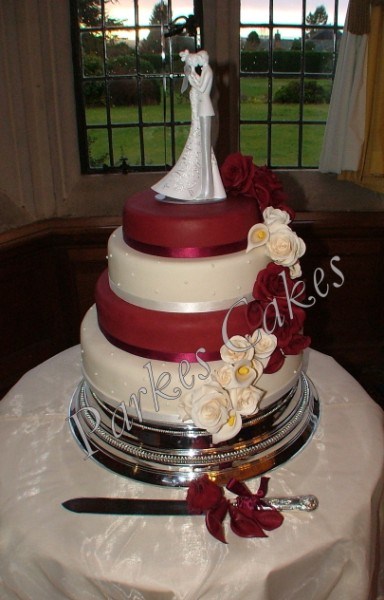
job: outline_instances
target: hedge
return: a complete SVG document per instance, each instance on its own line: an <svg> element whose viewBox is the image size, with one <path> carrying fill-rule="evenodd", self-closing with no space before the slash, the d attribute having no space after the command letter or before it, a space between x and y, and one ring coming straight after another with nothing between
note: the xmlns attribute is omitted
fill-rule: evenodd
<svg viewBox="0 0 384 600"><path fill-rule="evenodd" d="M273 71L279 73L300 73L302 68L301 62L302 58L301 52L293 50L291 51L277 50L273 52ZM332 52L327 52L312 51L304 53L304 63L303 67L306 73L332 73L334 56ZM255 51L251 52L241 52L241 71L251 73L251 72L260 73L268 72L269 68L268 59L270 54L266 51Z"/></svg>

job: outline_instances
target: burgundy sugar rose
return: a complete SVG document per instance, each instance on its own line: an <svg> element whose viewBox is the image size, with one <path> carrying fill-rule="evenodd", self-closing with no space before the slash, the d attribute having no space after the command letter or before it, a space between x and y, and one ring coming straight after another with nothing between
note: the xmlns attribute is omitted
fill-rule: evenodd
<svg viewBox="0 0 384 600"><path fill-rule="evenodd" d="M270 357L267 366L265 367L263 372L266 374L271 374L277 372L283 365L285 359L284 355L279 347L277 347Z"/></svg>
<svg viewBox="0 0 384 600"><path fill-rule="evenodd" d="M289 344L283 348L286 355L297 355L305 349L309 347L311 342L311 337L307 336L300 333L295 333L291 338Z"/></svg>
<svg viewBox="0 0 384 600"><path fill-rule="evenodd" d="M278 322L273 307L267 311L265 320L268 330L277 336L278 348L284 355L295 355L299 353L310 345L311 338L302 334L302 331L305 319L305 310L292 304L289 311L287 307L279 309L279 318L282 323L281 326ZM280 357L272 356L267 367L269 373L275 372L276 361L281 360Z"/></svg>
<svg viewBox="0 0 384 600"><path fill-rule="evenodd" d="M224 162L220 170L222 181L227 192L233 192L252 197L256 200L260 211L260 221L265 208L271 206L286 211L293 221L295 215L295 211L286 205L288 197L283 188L282 184L275 174L266 166L259 167L254 165L252 156L245 156L240 153L235 153L228 156Z"/></svg>
<svg viewBox="0 0 384 600"><path fill-rule="evenodd" d="M192 481L189 486L186 499L188 506L188 510L193 514L201 514L220 504L223 498L223 489L211 481L207 475L204 475L196 481Z"/></svg>
<svg viewBox="0 0 384 600"><path fill-rule="evenodd" d="M304 287L301 283L291 279L289 269L273 263L269 263L266 268L259 272L253 290L253 297L260 302L263 307L276 299L278 306L287 306L288 300L291 292L298 302L305 299L304 292ZM292 289L295 289L294 294Z"/></svg>
<svg viewBox="0 0 384 600"><path fill-rule="evenodd" d="M235 153L228 156L221 167L220 171L223 184L227 192L233 191L236 192L240 192L246 195L253 195L253 178L255 170L252 157L250 156L244 156L240 153Z"/></svg>
<svg viewBox="0 0 384 600"><path fill-rule="evenodd" d="M269 206L271 206L285 210L290 213L291 219L295 215L291 208L284 206L288 200L288 195L284 192L282 184L275 174L267 167L263 166L264 167L256 167L253 180L255 191L259 204L260 208L262 211Z"/></svg>
<svg viewBox="0 0 384 600"><path fill-rule="evenodd" d="M248 325L252 331L262 326L263 320L263 309L259 302L255 301L248 302L246 316Z"/></svg>

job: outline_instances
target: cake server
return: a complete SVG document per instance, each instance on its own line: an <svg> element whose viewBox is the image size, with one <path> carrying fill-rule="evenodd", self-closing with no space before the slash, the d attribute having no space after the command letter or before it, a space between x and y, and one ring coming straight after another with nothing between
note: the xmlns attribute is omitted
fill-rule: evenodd
<svg viewBox="0 0 384 600"><path fill-rule="evenodd" d="M191 515L185 500L134 499L116 498L88 497L80 497L67 500L61 504L65 509L78 513L86 513L116 515L147 515L158 516ZM281 511L297 510L306 511L314 511L318 506L318 499L312 495L299 496L276 498L264 498L263 502L271 507Z"/></svg>

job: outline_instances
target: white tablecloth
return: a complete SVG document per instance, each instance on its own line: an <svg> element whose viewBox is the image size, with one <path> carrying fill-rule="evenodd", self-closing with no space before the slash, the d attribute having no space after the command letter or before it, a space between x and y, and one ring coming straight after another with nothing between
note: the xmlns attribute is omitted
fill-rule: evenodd
<svg viewBox="0 0 384 600"><path fill-rule="evenodd" d="M227 546L216 540L206 530L203 516L153 517L82 515L68 512L60 505L63 500L79 496L115 496L184 498L186 490L153 486L124 478L106 470L85 456L72 437L66 417L71 396L81 378L79 348L75 346L26 374L0 403L0 445L1 467L0 507L0 600L28 599L33 600L85 599L133 600L363 600L384 598L383 569L383 537L380 533L380 502L383 490L383 465L384 449L383 412L351 377L330 357L310 351L308 374L316 385L321 401L321 421L313 440L298 456L270 474L269 495L316 494L321 506L313 513L285 513L284 524L267 538L243 539L226 529ZM250 489L256 491L259 481L248 481Z"/></svg>

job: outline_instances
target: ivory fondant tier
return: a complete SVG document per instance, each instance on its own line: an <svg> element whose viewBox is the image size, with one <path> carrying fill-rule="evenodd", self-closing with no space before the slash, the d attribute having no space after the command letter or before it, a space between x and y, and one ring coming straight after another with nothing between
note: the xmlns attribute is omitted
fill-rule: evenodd
<svg viewBox="0 0 384 600"><path fill-rule="evenodd" d="M120 228L110 236L108 247L108 269L111 288L115 294L125 301L140 307L159 311L185 313L203 312L227 309L242 296L250 299L255 281L255 275L270 262L263 245L247 254L244 250L210 257L176 258L156 256L135 250L127 245L123 237L123 230ZM210 240L205 240L206 247Z"/></svg>

